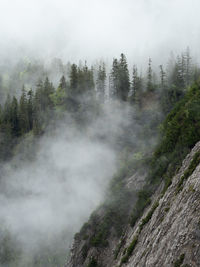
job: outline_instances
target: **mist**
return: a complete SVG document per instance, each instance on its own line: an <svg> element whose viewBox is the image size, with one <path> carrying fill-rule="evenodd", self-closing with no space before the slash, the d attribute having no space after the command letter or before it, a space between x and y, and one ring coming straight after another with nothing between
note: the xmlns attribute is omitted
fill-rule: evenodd
<svg viewBox="0 0 200 267"><path fill-rule="evenodd" d="M47 249L53 254L60 253L61 266L66 260L73 237L90 215L104 200L108 186L117 168L118 139L122 136L123 131L130 123L128 116L130 116L130 110L128 106L116 102L107 104L100 115L85 128L80 128L68 114L54 125L50 125L44 136L34 140L32 135L27 135L21 143L17 145L16 156L10 161L1 165L0 200L0 215L1 227L5 227L15 241L14 246L19 249L22 261L18 266L32 266L36 256L37 257ZM131 140L136 143L136 136L132 134ZM2 232L0 239L6 238ZM137 125L135 125L135 133L137 130ZM123 120L126 116L127 120Z"/></svg>
<svg viewBox="0 0 200 267"><path fill-rule="evenodd" d="M34 135L33 130L20 136L16 134L17 140L13 158L7 162L1 162L0 169L0 223L1 229L0 240L3 244L7 230L15 241L14 245L18 250L20 266L31 266L36 257L40 257L40 253L47 258L45 254L58 254L62 265L67 258L74 234L79 231L83 223L87 221L92 211L104 202L109 183L119 167L118 155L124 155L120 148L131 150L133 155L135 147L140 147L139 152L142 156L144 151L150 152L157 142L157 136L147 131L148 138L138 136L147 134L139 130L144 126L151 129L151 123L152 117L159 122L162 115L160 109L156 104L157 98L151 98L151 92L147 102L142 103L144 111L140 118L140 123L135 117L135 107L108 100L109 75L113 58L117 58L123 52L128 58L128 67L131 74L133 64L138 64L138 72L146 73L149 58L151 56L153 69L162 64L166 64L171 51L176 55L183 52L189 46L194 63L199 63L200 25L199 15L200 5L199 0L169 0L165 1L155 0L83 0L14 0L0 0L0 82L4 91L1 92L0 103L4 104L7 94L15 95L19 100L21 87L25 85L26 90L31 88L36 91L38 79L44 80L47 75L53 83L56 88L63 74L66 78L66 83L68 88L71 66L69 62L74 62L80 67L80 61L86 61L89 66L94 66L94 89L96 93L96 81L99 62L105 62L107 75L106 84L105 104L101 105L102 110L95 120L91 120L87 127L82 127L82 122L75 122L70 115L70 110L66 115L66 107L54 103L53 112L62 118L45 128L45 132L38 137ZM148 100L153 107L152 115L148 109ZM144 75L142 94L145 90L146 76ZM54 97L60 98L58 87ZM87 101L82 101L83 111ZM80 98L84 98L81 93ZM60 96L64 98L68 95Z"/></svg>
<svg viewBox="0 0 200 267"><path fill-rule="evenodd" d="M198 0L171 0L167 1L151 0L126 0L125 2L121 0L111 0L107 1L87 0L82 1L78 0L53 0L49 1L45 0L32 0L28 1L22 0L10 1L0 0L0 50L1 60L12 57L12 59L26 56L38 57L48 60L51 58L58 57L62 59L77 62L81 59L91 61L97 58L103 58L106 60L111 60L122 52L136 64L145 64L150 55L156 64L161 64L166 61L170 52L181 53L188 45L194 53L195 58L199 58L199 45L200 37L199 32L200 28L199 13L200 4ZM164 62L160 62L161 57Z"/></svg>

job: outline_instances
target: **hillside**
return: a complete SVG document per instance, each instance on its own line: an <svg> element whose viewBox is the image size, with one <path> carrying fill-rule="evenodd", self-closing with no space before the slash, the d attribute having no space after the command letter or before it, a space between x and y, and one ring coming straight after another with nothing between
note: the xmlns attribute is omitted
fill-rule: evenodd
<svg viewBox="0 0 200 267"><path fill-rule="evenodd" d="M65 266L68 267L88 266L86 267L100 266L199 266L200 260L199 248L200 244L199 212L200 164L200 125L199 121L200 109L200 87L198 83L190 88L182 100L176 104L163 123L162 123L160 140L151 158L139 164L135 162L131 163L137 165L131 176L121 175L121 186L115 195L121 195L111 200L117 203L110 204L109 199L92 214L88 222L82 228L80 233L76 234L71 252L71 257ZM119 181L114 178L110 190L113 191ZM123 225L123 229L117 235L117 229ZM121 221L120 213L126 218L125 221ZM147 171L141 171L147 164L148 166ZM127 195L132 189L131 195L127 199Z"/></svg>
<svg viewBox="0 0 200 267"><path fill-rule="evenodd" d="M200 86L198 80L200 68L193 63L188 50L170 64L171 71L165 71L161 65L159 76L153 71L151 58L148 62L147 75L139 75L136 64L133 68L132 81L126 56L122 53L119 59L114 58L111 69L103 61L95 66L68 64L68 72L60 80L58 86L47 77L43 80L39 80L32 89L26 85L22 87L21 95L8 95L6 100L0 107L0 196L1 200L0 219L0 264L4 267L26 267L63 266L69 259L69 247L75 234L75 239L69 266L111 266L117 263L126 263L140 237L136 235L127 252L121 253L128 245L128 233L133 231L144 214L150 207L150 211L141 223L140 232L148 222L158 206L158 189L163 197L186 156L200 139ZM4 85L0 90L5 93Z"/></svg>
<svg viewBox="0 0 200 267"><path fill-rule="evenodd" d="M185 159L178 173L173 177L171 186L167 189L166 193L162 196L162 185L158 188L153 197L152 205L145 211L142 217L133 228L127 225L124 234L119 240L110 238L109 243L109 248L103 249L94 248L90 250L84 264L81 261L84 245L84 241L80 242L76 237L71 253L71 261L66 266L140 266L182 266L183 262L187 266L199 266L200 258L199 250L200 244L199 206L200 196L199 192L200 184L200 143L199 141ZM190 172L187 178L183 180L184 174ZM195 160L195 164L193 168L193 172L189 171ZM101 223L100 211L98 214L100 219L98 223ZM199 160L196 162L197 154Z"/></svg>
<svg viewBox="0 0 200 267"><path fill-rule="evenodd" d="M84 0L5 0L0 0L0 267L200 267L200 179L200 37L199 0L177 0L169 1L147 0Z"/></svg>

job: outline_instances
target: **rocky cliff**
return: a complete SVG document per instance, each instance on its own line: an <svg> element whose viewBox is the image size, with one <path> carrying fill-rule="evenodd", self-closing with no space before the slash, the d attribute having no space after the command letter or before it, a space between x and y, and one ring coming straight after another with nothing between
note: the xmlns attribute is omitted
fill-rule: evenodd
<svg viewBox="0 0 200 267"><path fill-rule="evenodd" d="M164 191L162 182L153 195L151 200L151 204L145 210L142 217L136 223L133 228L127 223L124 228L123 235L119 238L111 232L107 245L98 247L93 246L87 247L88 236L92 236L95 223L100 225L104 214L103 208L99 208L97 212L96 221L91 217L89 221L90 226L85 232L86 238L80 238L80 235L76 235L71 252L70 262L66 263L65 267L88 267L97 266L101 267L122 266L136 266L141 267L146 266L150 267L159 266L200 266L200 163L200 143L199 141L184 160L180 169L172 179L171 185ZM140 187L143 185L143 178L135 175L127 179L126 186L134 186L141 180Z"/></svg>

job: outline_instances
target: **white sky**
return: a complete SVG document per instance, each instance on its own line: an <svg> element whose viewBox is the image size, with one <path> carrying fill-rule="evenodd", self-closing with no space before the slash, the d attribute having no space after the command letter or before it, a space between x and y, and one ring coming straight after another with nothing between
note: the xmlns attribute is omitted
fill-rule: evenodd
<svg viewBox="0 0 200 267"><path fill-rule="evenodd" d="M161 64L161 59L165 60L171 50L178 52L183 50L189 45L195 54L199 56L200 42L200 0L0 0L0 56L11 55L22 55L27 51L31 54L47 58L52 57L61 57L65 60L78 61L78 59L85 59L89 60L93 59L118 57L121 52L124 52L132 61L141 62L150 56L156 61L158 57Z"/></svg>

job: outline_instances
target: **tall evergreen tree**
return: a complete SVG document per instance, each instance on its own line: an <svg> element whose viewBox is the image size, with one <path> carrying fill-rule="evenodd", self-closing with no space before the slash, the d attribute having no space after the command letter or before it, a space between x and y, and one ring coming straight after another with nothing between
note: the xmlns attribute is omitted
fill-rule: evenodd
<svg viewBox="0 0 200 267"><path fill-rule="evenodd" d="M127 100L130 89L130 84L129 73L127 61L125 56L122 52L120 59L119 66L119 75L120 84L119 91L120 99L124 101L128 101Z"/></svg>
<svg viewBox="0 0 200 267"><path fill-rule="evenodd" d="M64 75L63 75L60 80L59 87L63 90L67 90L67 83L65 78Z"/></svg>
<svg viewBox="0 0 200 267"><path fill-rule="evenodd" d="M13 97L12 103L11 106L11 123L12 135L14 136L18 136L20 133L19 115L18 112L19 112L18 107L18 102L16 98L17 97Z"/></svg>
<svg viewBox="0 0 200 267"><path fill-rule="evenodd" d="M149 60L148 64L147 77L147 90L148 92L152 92L154 90L153 86L152 77L153 77L152 72L152 61L150 57Z"/></svg>
<svg viewBox="0 0 200 267"><path fill-rule="evenodd" d="M176 61L172 75L172 85L179 89L183 90L185 86L184 74L185 68L184 58L182 54L181 57L179 56L178 55Z"/></svg>
<svg viewBox="0 0 200 267"><path fill-rule="evenodd" d="M43 84L42 80L39 80L36 86L36 88L34 100L35 112L41 112L39 111L44 110L43 104L42 102L43 88Z"/></svg>
<svg viewBox="0 0 200 267"><path fill-rule="evenodd" d="M106 82L106 72L105 65L104 62L102 66L100 65L98 70L97 77L97 82L96 80L97 88L97 96L100 102L104 102L105 98L105 94Z"/></svg>
<svg viewBox="0 0 200 267"><path fill-rule="evenodd" d="M132 86L132 91L131 95L130 100L132 103L137 104L140 106L141 102L142 88L142 81L140 76L139 78L137 67L138 66L134 65L133 68Z"/></svg>
<svg viewBox="0 0 200 267"><path fill-rule="evenodd" d="M28 111L28 106L26 94L25 88L23 85L22 92L19 105L19 121L21 134L23 134L27 132L28 132L29 128Z"/></svg>
<svg viewBox="0 0 200 267"><path fill-rule="evenodd" d="M72 64L71 68L70 77L70 96L75 97L77 97L79 92L78 89L78 84L79 80L78 75L78 69L76 64Z"/></svg>
<svg viewBox="0 0 200 267"><path fill-rule="evenodd" d="M117 98L118 94L119 82L119 66L118 61L115 57L115 59L113 59L112 69L109 80L109 85L110 83L109 90L109 94L111 98Z"/></svg>
<svg viewBox="0 0 200 267"><path fill-rule="evenodd" d="M82 95L89 96L93 96L94 94L94 89L95 87L93 75L93 68L89 69L86 62L85 61L85 65L83 67L79 67L78 70L78 92L79 98Z"/></svg>
<svg viewBox="0 0 200 267"><path fill-rule="evenodd" d="M119 62L117 59L114 59L113 61L112 70L111 72L112 86L110 94L113 97L119 100L126 101L127 101L128 96L130 89L130 82L129 75L128 66L126 58L124 54L121 54Z"/></svg>
<svg viewBox="0 0 200 267"><path fill-rule="evenodd" d="M42 95L42 101L44 110L49 109L53 107L53 103L50 96L54 93L54 88L52 84L49 80L47 76L46 78L43 86ZM65 80L64 78L63 85L64 83L63 87L64 85L65 87ZM63 77L60 79L63 79L64 75Z"/></svg>
<svg viewBox="0 0 200 267"><path fill-rule="evenodd" d="M29 129L32 130L33 126L33 93L32 89L28 91L28 101L27 105L28 113Z"/></svg>
<svg viewBox="0 0 200 267"><path fill-rule="evenodd" d="M161 89L164 90L165 90L167 85L166 78L166 72L164 70L162 65L159 66L160 70L160 77Z"/></svg>
<svg viewBox="0 0 200 267"><path fill-rule="evenodd" d="M93 72L93 68L89 69L85 61L85 66L83 68L83 73L84 87L84 91L87 92L93 92L94 90L94 88L95 84L94 86Z"/></svg>
<svg viewBox="0 0 200 267"><path fill-rule="evenodd" d="M33 131L34 135L39 135L41 133L42 129L42 124L41 115L43 112L41 106L40 98L41 96L41 92L42 84L40 81L37 85L37 87L34 98L33 99Z"/></svg>

